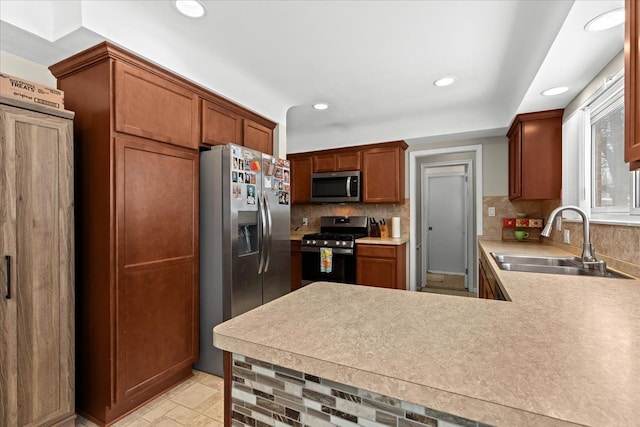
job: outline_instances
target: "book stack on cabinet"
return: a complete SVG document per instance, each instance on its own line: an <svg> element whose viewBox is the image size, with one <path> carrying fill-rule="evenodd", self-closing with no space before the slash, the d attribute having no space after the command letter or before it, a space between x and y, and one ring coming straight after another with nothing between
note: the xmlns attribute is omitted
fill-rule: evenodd
<svg viewBox="0 0 640 427"><path fill-rule="evenodd" d="M544 226L544 219L540 218L503 218L502 234L502 241L527 242L539 243L542 242L542 237L541 233ZM518 231L523 231L529 235L519 240L515 233Z"/></svg>

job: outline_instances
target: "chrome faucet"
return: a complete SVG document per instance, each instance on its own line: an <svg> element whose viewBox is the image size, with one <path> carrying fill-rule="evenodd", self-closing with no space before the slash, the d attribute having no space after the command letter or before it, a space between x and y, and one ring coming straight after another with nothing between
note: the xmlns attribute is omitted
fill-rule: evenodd
<svg viewBox="0 0 640 427"><path fill-rule="evenodd" d="M553 210L550 215L546 225L541 233L542 236L549 237L553 226L553 222L556 218L557 214L564 210L572 210L576 212L581 216L583 224L583 249L581 259L584 268L597 268L602 275L606 272L606 263L602 260L597 260L590 239L590 227L589 220L584 210L576 206L562 206Z"/></svg>

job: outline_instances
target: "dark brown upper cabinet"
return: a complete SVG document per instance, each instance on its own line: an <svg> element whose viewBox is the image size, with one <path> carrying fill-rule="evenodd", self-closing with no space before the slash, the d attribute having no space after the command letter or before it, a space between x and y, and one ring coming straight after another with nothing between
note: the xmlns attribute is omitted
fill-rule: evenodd
<svg viewBox="0 0 640 427"><path fill-rule="evenodd" d="M509 144L509 200L521 199L526 200L560 199L561 195L562 175L562 121L563 109L521 114L515 118L508 132Z"/></svg>
<svg viewBox="0 0 640 427"><path fill-rule="evenodd" d="M630 170L636 170L640 169L640 107L638 104L640 101L640 86L639 82L640 68L639 46L640 42L640 34L638 26L640 22L640 7L636 0L626 0L625 5L626 9L625 34L625 162L629 163Z"/></svg>

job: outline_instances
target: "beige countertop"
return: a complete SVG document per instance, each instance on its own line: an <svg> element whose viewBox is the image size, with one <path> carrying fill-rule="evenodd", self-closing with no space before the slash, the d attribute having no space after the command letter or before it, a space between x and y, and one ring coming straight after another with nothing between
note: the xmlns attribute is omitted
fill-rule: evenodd
<svg viewBox="0 0 640 427"><path fill-rule="evenodd" d="M380 238L368 237L357 239L355 243L364 244L368 244L391 245L400 245L408 242L409 241L408 237L404 236L400 238ZM301 241L304 234L311 234L311 232L306 232L302 233L292 232L290 236L290 240L295 241Z"/></svg>
<svg viewBox="0 0 640 427"><path fill-rule="evenodd" d="M640 425L640 281L551 275L501 271L490 257L489 263L512 301L498 301L320 282L312 284L217 326L214 330L214 344L220 348L468 418L499 426L530 425ZM554 246L483 241L481 250L518 253L567 254Z"/></svg>
<svg viewBox="0 0 640 427"><path fill-rule="evenodd" d="M357 244L366 244L389 245L401 245L407 243L409 239L405 236L399 238L395 238L387 237L383 238L377 237L366 237L355 240Z"/></svg>

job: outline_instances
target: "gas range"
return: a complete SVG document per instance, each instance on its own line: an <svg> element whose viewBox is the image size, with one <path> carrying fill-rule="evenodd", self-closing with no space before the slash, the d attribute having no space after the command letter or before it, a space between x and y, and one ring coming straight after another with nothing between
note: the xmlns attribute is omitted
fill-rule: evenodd
<svg viewBox="0 0 640 427"><path fill-rule="evenodd" d="M367 229L368 221L367 217L360 216L348 217L331 216L329 217L321 217L321 232L304 235L301 243L303 247L315 247L344 248L353 249L355 246L355 240L359 238L367 236Z"/></svg>
<svg viewBox="0 0 640 427"><path fill-rule="evenodd" d="M367 236L368 218L363 216L345 217L331 216L333 217L321 217L320 223L321 227L319 233L308 234L303 236L301 243L302 259L302 270L303 282L309 282L322 280L326 281L356 284L356 247L355 243L356 239Z"/></svg>
<svg viewBox="0 0 640 427"><path fill-rule="evenodd" d="M306 246L337 248L353 248L355 244L355 239L366 236L366 234L346 234L324 233L321 232L312 234L304 235L301 243Z"/></svg>

